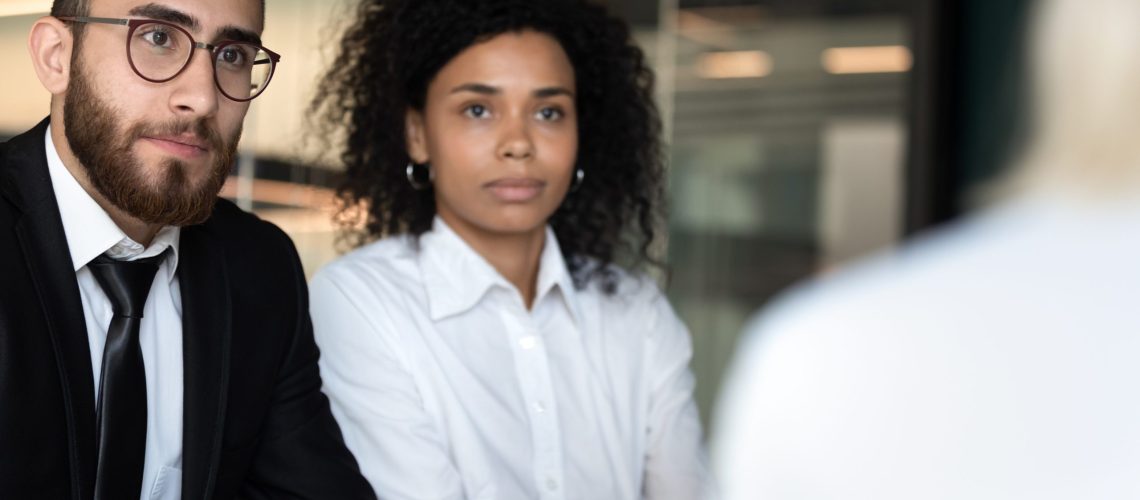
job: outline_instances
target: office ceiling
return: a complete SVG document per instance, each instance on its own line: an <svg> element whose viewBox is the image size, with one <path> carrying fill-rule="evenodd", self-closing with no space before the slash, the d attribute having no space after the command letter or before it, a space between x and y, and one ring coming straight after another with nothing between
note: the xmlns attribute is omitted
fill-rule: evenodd
<svg viewBox="0 0 1140 500"><path fill-rule="evenodd" d="M841 17L909 13L918 2L911 0L679 0L680 9L708 10L729 9L744 7L770 18L833 17ZM638 26L657 25L660 0L599 0L614 12Z"/></svg>

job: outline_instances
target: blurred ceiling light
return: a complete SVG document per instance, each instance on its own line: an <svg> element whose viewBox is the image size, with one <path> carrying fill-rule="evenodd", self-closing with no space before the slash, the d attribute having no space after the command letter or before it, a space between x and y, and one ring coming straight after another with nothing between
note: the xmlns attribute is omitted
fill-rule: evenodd
<svg viewBox="0 0 1140 500"><path fill-rule="evenodd" d="M28 0L0 0L0 17L8 17L35 14L46 14L50 11L51 2L47 0L32 1Z"/></svg>
<svg viewBox="0 0 1140 500"><path fill-rule="evenodd" d="M772 74L773 64L772 58L768 53L757 50L744 51L711 52L700 55L697 66L698 73L702 78L711 79L752 78L761 78Z"/></svg>
<svg viewBox="0 0 1140 500"><path fill-rule="evenodd" d="M685 7L679 10L679 18L688 15L697 16L711 22L726 26L741 27L751 27L763 23L771 18L767 8L754 5L734 6Z"/></svg>
<svg viewBox="0 0 1140 500"><path fill-rule="evenodd" d="M909 71L913 65L913 55L907 47L897 46L877 46L834 48L826 49L822 55L822 65L827 72L833 74L899 73Z"/></svg>
<svg viewBox="0 0 1140 500"><path fill-rule="evenodd" d="M678 33L683 36L695 42L717 49L727 50L736 44L736 40L732 26L695 13L684 10L679 10L677 15Z"/></svg>
<svg viewBox="0 0 1140 500"><path fill-rule="evenodd" d="M682 9L677 12L678 28L681 31L727 30L732 28L732 26L697 13L692 11Z"/></svg>

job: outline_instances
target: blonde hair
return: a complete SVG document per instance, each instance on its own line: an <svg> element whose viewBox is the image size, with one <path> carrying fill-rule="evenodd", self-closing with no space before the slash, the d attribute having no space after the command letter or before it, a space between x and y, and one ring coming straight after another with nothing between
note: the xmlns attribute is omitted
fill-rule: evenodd
<svg viewBox="0 0 1140 500"><path fill-rule="evenodd" d="M1030 41L1030 55L1033 133L1027 149L1007 180L1006 188L1015 191L1047 191L1086 197L1115 197L1140 194L1140 0L1040 0Z"/></svg>

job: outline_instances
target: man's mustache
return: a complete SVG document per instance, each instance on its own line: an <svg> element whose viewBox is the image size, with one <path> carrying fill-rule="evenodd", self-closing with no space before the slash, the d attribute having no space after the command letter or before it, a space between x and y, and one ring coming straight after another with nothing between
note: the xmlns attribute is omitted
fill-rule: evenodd
<svg viewBox="0 0 1140 500"><path fill-rule="evenodd" d="M188 136L197 142L205 144L211 152L218 152L223 151L226 144L219 132L204 119L195 120L174 120L158 124L149 124L141 123L134 126L130 133L132 138L136 139L144 137L181 137Z"/></svg>

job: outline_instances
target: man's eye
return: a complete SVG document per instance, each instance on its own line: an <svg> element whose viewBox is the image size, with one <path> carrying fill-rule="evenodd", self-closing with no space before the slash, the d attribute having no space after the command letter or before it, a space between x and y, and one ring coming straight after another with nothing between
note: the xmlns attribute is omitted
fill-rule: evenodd
<svg viewBox="0 0 1140 500"><path fill-rule="evenodd" d="M226 48L220 53L219 57L221 61L227 64L238 66L242 65L246 59L243 53L239 50L235 48Z"/></svg>
<svg viewBox="0 0 1140 500"><path fill-rule="evenodd" d="M165 47L171 44L171 37L169 33L158 29L150 31L143 34L143 39L155 46Z"/></svg>

